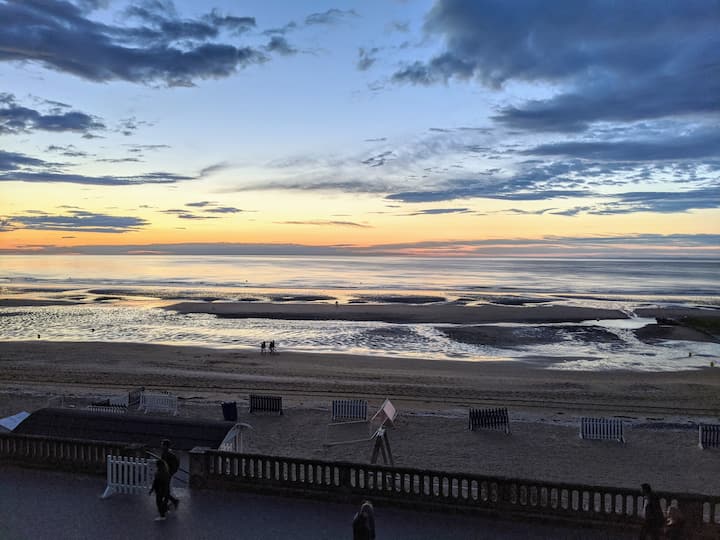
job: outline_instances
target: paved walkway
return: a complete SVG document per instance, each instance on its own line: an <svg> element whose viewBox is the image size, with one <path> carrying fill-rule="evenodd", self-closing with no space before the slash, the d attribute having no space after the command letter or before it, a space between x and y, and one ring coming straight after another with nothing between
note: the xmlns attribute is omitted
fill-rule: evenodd
<svg viewBox="0 0 720 540"><path fill-rule="evenodd" d="M99 498L105 487L104 478L45 471L2 467L0 471L0 537L4 540L118 540L122 539L255 540L291 539L296 540L334 540L351 539L351 520L357 508L351 505L219 491L199 491L177 488L172 489L181 500L180 507L163 522L155 522L154 497L141 495L115 495L105 501ZM394 540L569 539L578 540L623 539L617 530L608 532L589 529L576 529L492 520L472 516L422 512L376 506L378 540Z"/></svg>

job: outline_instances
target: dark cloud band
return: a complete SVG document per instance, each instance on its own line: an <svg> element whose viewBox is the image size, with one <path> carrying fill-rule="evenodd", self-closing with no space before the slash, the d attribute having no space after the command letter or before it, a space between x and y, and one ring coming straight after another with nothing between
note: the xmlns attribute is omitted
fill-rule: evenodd
<svg viewBox="0 0 720 540"><path fill-rule="evenodd" d="M96 82L119 80L140 83L162 82L171 86L188 86L200 79L223 78L231 75L237 70L269 59L261 50L212 41L222 37L222 31L237 32L254 26L255 20L249 17L223 16L215 12L194 20L180 19L165 3L153 2L131 8L128 14L142 21L140 26L113 26L90 19L88 13L72 3L58 0L31 1L6 0L0 2L0 62L37 62L49 68Z"/></svg>

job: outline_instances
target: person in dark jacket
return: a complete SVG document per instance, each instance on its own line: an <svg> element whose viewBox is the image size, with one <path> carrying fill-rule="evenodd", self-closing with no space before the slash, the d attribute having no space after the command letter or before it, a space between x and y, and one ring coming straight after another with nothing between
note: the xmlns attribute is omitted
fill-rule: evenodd
<svg viewBox="0 0 720 540"><path fill-rule="evenodd" d="M653 540L659 540L665 521L665 516L663 512L658 498L649 484L645 483L641 486L644 502L644 508L645 520L641 529L639 539L642 540L647 540L648 537Z"/></svg>
<svg viewBox="0 0 720 540"><path fill-rule="evenodd" d="M353 520L353 540L375 540L375 527L374 510L371 502L366 500L362 504L359 511L356 514Z"/></svg>
<svg viewBox="0 0 720 540"><path fill-rule="evenodd" d="M165 520L168 507L168 501L170 482L170 476L167 464L162 459L158 459L156 463L157 468L154 480L149 494L155 493L157 510L159 514L158 520Z"/></svg>
<svg viewBox="0 0 720 540"><path fill-rule="evenodd" d="M167 465L169 474L168 493L168 499L172 502L176 510L179 504L179 499L173 496L170 489L172 478L179 468L179 458L170 450L170 442L168 439L164 439L161 444L162 451L161 458Z"/></svg>

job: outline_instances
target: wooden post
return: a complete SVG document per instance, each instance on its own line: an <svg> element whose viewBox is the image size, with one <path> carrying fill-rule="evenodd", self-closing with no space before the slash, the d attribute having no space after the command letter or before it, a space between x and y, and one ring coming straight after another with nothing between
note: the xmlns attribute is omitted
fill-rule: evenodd
<svg viewBox="0 0 720 540"><path fill-rule="evenodd" d="M384 464L394 467L394 462L387 435L385 428L380 428L376 434L375 439L375 443L371 459L371 464L376 464L377 462L378 455L381 455Z"/></svg>

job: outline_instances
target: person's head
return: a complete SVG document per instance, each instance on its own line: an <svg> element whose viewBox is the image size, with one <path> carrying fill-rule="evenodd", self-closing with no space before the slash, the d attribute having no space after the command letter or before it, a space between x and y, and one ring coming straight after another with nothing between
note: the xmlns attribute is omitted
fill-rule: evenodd
<svg viewBox="0 0 720 540"><path fill-rule="evenodd" d="M163 439L161 442L161 448L164 450L169 449L171 445L170 440L168 439Z"/></svg>
<svg viewBox="0 0 720 540"><path fill-rule="evenodd" d="M641 486L641 491L642 489L643 494L650 494L652 491L651 486L647 483L643 483Z"/></svg>
<svg viewBox="0 0 720 540"><path fill-rule="evenodd" d="M360 512L368 514L372 514L373 510L373 506L371 502L368 500L364 500L366 501L363 501L360 508Z"/></svg>

